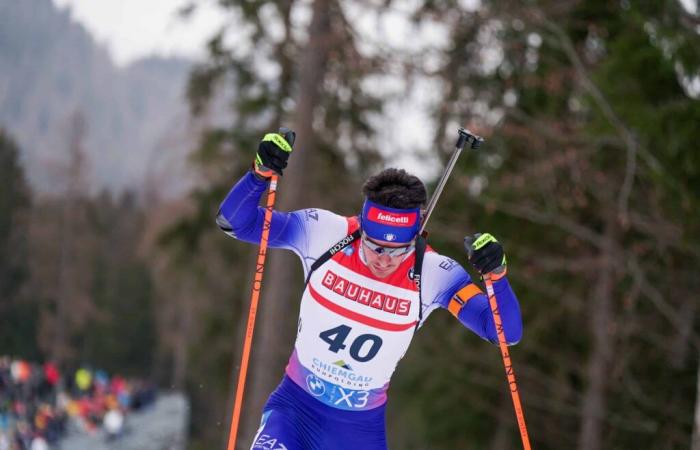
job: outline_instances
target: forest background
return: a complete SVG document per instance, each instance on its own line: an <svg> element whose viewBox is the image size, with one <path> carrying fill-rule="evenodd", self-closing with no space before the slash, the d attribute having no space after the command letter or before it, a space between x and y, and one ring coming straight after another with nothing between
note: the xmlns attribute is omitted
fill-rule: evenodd
<svg viewBox="0 0 700 450"><path fill-rule="evenodd" d="M189 449L222 448L226 438L257 248L227 238L213 222L219 202L248 167L262 134L285 124L297 131L296 149L280 185L280 210L317 206L349 215L358 213L361 181L384 166L399 165L420 174L431 190L452 149L459 125L485 136L483 149L463 154L430 222L430 244L463 264L462 236L488 230L503 242L509 258L509 278L521 302L526 333L512 353L534 449L700 449L700 344L697 294L700 286L700 25L697 2L588 1L326 0L218 0L225 25L212 33L205 61L147 58L120 69L80 25L48 0L0 1L0 352L37 361L52 359L66 369L84 363L110 371L150 377L165 388L186 389L192 403ZM391 386L387 421L392 449L517 449L519 437L498 349L470 334L445 311L434 313L399 366ZM256 334L240 448L252 437L264 399L279 380L293 344L303 274L293 255L273 251L268 261ZM184 18L199 6L195 1L180 10Z"/></svg>

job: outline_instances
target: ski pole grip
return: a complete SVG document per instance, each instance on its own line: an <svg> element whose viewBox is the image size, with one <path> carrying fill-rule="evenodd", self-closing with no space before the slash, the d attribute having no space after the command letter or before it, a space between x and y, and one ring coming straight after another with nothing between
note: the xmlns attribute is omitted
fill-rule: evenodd
<svg viewBox="0 0 700 450"><path fill-rule="evenodd" d="M478 136L474 136L472 141L471 144L471 148L474 149L478 149L483 141L483 138L482 138Z"/></svg>
<svg viewBox="0 0 700 450"><path fill-rule="evenodd" d="M467 139L469 135L467 133L464 128L460 128L458 131L459 136L457 141L455 145L456 148L463 149Z"/></svg>
<svg viewBox="0 0 700 450"><path fill-rule="evenodd" d="M470 131L461 127L458 131L459 135L456 145L457 148L462 149L468 140L472 149L478 149L484 140L483 138L479 136L474 134Z"/></svg>
<svg viewBox="0 0 700 450"><path fill-rule="evenodd" d="M284 137L284 139L288 142L291 147L293 147L295 140L296 135L294 131L286 127L280 127L278 131L278 133Z"/></svg>

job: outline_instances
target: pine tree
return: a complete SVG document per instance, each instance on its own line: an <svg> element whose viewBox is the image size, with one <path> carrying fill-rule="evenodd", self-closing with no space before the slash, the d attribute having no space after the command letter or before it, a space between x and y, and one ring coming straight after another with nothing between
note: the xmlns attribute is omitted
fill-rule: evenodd
<svg viewBox="0 0 700 450"><path fill-rule="evenodd" d="M478 155L468 157L461 174L457 174L431 226L434 246L440 247L440 238L459 239L451 223L467 223L502 237L512 268L509 276L521 301L525 324L524 341L512 351L536 448L688 448L696 380L697 335L696 306L692 299L697 288L698 247L697 192L698 175L697 128L699 103L689 81L698 72L700 39L690 16L679 3L598 2L490 2L484 4L477 18L464 13L451 29L454 45L444 73L446 85L455 87L440 108L480 119L487 142ZM479 374L451 374L427 388L454 400L429 404L420 420L434 423L451 411L461 411L438 429L426 430L436 448L453 448L466 428L470 438L496 446L496 437L483 432L484 421L505 423L512 438L508 448L518 446L512 412L501 416L493 408L512 408L508 401L488 395L483 403L465 392L503 389L502 370L496 358L476 363L476 349L451 358L458 366L479 368ZM421 343L422 354L453 342L441 335ZM407 377L407 383L429 374L416 357L415 373ZM485 51L500 55L497 65L483 67ZM452 338L467 346L471 341L459 335ZM476 410L465 411L460 404L471 404Z"/></svg>
<svg viewBox="0 0 700 450"><path fill-rule="evenodd" d="M3 325L0 329L0 340L3 344L3 353L34 357L39 354L32 334L36 321L36 306L26 294L30 270L27 254L27 227L28 213L31 206L31 191L25 180L24 172L19 160L19 149L14 141L4 130L0 128L0 177L3 181L3 187L0 191L0 315L3 319Z"/></svg>

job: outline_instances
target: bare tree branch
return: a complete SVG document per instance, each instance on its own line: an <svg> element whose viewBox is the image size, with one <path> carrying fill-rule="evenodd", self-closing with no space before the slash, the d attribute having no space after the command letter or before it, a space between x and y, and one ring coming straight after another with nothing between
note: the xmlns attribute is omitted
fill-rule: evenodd
<svg viewBox="0 0 700 450"><path fill-rule="evenodd" d="M635 255L630 252L627 252L621 256L627 261L627 266L634 278L635 283L638 283L642 290L643 295L647 297L661 314L672 323L677 330L682 330L684 327L684 322L671 305L666 300L663 295L648 279L644 271L640 265ZM700 350L700 341L697 336L691 335L688 341L698 350Z"/></svg>
<svg viewBox="0 0 700 450"><path fill-rule="evenodd" d="M535 223L554 226L578 238L591 244L596 248L600 248L604 245L601 239L601 234L596 232L565 216L541 212L531 206L502 201L486 200L481 197L475 197L472 200L482 205L487 205L509 215L525 219ZM462 184L466 186L465 180L460 180Z"/></svg>
<svg viewBox="0 0 700 450"><path fill-rule="evenodd" d="M545 122L534 118L518 108L510 108L506 110L506 115L512 118L534 130L539 134L550 140L563 144L578 146L584 146L599 147L603 145L618 145L623 144L621 140L615 136L599 136L592 141L589 139L581 139L578 135L558 130Z"/></svg>
<svg viewBox="0 0 700 450"><path fill-rule="evenodd" d="M639 150L638 140L634 134L613 109L611 105L602 92L591 79L571 40L559 25L547 19L541 11L537 10L535 14L549 31L556 36L562 49L569 58L575 69L584 88L593 98L611 125L617 130L625 144L627 161L624 180L621 187L618 199L618 206L620 218L624 224L628 223L629 198L633 187L634 179L637 168L637 154Z"/></svg>
<svg viewBox="0 0 700 450"><path fill-rule="evenodd" d="M650 218L632 210L629 215L631 225L638 231L653 237L664 244L683 252L688 252L700 261L700 247L692 243L683 240L683 227L679 224L668 221L664 221L665 217L655 220Z"/></svg>
<svg viewBox="0 0 700 450"><path fill-rule="evenodd" d="M693 430L691 446L691 450L700 450L700 367L698 368L697 383L697 387L695 409Z"/></svg>

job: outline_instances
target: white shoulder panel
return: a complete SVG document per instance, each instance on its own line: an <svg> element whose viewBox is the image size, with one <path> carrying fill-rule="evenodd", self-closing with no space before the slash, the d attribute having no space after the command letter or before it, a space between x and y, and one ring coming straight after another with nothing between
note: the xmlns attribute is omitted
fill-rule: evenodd
<svg viewBox="0 0 700 450"><path fill-rule="evenodd" d="M423 313L421 324L422 325L433 310L440 306L446 307L452 296L462 287L470 282L470 278L468 274L465 270L458 262L451 258L434 252L426 252L424 259L422 273L422 290L421 294L422 298Z"/></svg>
<svg viewBox="0 0 700 450"><path fill-rule="evenodd" d="M348 234L348 221L346 217L339 215L327 210L310 208L310 209L299 210L294 212L299 229L298 234L293 240L294 244L292 249L301 258L304 268L304 274L307 275L312 264L324 253L332 246Z"/></svg>

